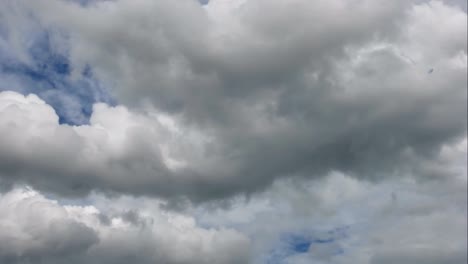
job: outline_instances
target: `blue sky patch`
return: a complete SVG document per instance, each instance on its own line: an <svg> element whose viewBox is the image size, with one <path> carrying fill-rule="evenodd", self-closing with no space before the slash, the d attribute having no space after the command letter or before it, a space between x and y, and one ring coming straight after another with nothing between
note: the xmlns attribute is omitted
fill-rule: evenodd
<svg viewBox="0 0 468 264"><path fill-rule="evenodd" d="M291 248L294 252L300 253L304 253L308 251L311 244L312 244L312 240L306 237L298 235L293 235L291 238L290 244Z"/></svg>
<svg viewBox="0 0 468 264"><path fill-rule="evenodd" d="M348 237L347 232L350 227L341 227L330 230L324 231L317 231L305 230L288 233L281 235L278 242L275 247L266 254L265 259L265 263L272 264L279 264L284 263L286 259L293 256L303 254L309 254L312 256L321 256L319 257L327 256L331 257L343 254L344 250L339 246L338 241Z"/></svg>
<svg viewBox="0 0 468 264"><path fill-rule="evenodd" d="M72 67L69 59L69 55L66 49L67 38L56 32L42 31L34 36L31 40L29 45L25 47L28 60L20 59L12 52L13 48L4 45L0 49L0 91L7 90L12 90L25 94L34 93L53 107L58 114L60 123L76 125L88 123L92 110L92 105L97 102L104 102L113 105L116 103L105 88L94 76L90 66L86 66L78 78L71 78ZM63 51L55 47L57 39L61 41L60 45L65 47ZM1 36L1 38L8 37L8 34ZM9 43L4 38L3 43Z"/></svg>

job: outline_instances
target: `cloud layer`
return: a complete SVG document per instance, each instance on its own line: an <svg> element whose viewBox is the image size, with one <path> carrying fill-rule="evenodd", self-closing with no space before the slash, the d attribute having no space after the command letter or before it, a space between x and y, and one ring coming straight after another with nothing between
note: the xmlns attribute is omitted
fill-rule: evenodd
<svg viewBox="0 0 468 264"><path fill-rule="evenodd" d="M214 0L202 2L191 0L120 0L116 1L38 0L3 0L0 10L0 263L234 263L354 263L375 264L398 263L466 263L467 49L466 2L455 0L440 1L328 0Z"/></svg>
<svg viewBox="0 0 468 264"><path fill-rule="evenodd" d="M171 264L194 263L247 263L249 255L249 241L247 237L233 230L225 229L208 229L197 226L192 217L153 210L150 215L141 215L136 211L112 211L108 208L109 212L102 212L93 206L61 205L54 200L48 199L33 190L21 188L7 193L0 197L1 218L0 223L0 262L5 263L151 263L159 262Z"/></svg>
<svg viewBox="0 0 468 264"><path fill-rule="evenodd" d="M26 10L34 7L34 14L48 27L64 30L69 34L70 58L73 72L89 64L103 82L114 84L119 100L130 103L145 102L153 107L133 111L121 106L114 108L103 105L95 106L88 126L71 127L58 125L53 110L34 99L17 98L15 102L3 102L2 134L13 135L5 138L3 178L22 179L38 188L59 193L84 194L93 189L168 197L189 197L193 202L227 197L237 193L250 193L269 185L274 179L294 175L316 177L333 170L342 171L361 178L376 179L409 172L425 177L440 173L424 166L436 158L442 146L460 138L466 133L466 35L466 14L459 9L435 2L412 5L406 1L388 3L331 1L313 3L299 0L291 3L259 1L235 2L215 1L204 7L191 1L137 1L100 2L86 6L60 1L21 2ZM166 124L156 116L165 116ZM260 10L269 10L259 17ZM48 112L37 116L37 111Z"/></svg>

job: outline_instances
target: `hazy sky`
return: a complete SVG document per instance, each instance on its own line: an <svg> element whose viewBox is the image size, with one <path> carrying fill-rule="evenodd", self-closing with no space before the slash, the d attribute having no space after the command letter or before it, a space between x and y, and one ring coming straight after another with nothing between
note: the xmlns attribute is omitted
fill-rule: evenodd
<svg viewBox="0 0 468 264"><path fill-rule="evenodd" d="M467 1L379 0L85 0L0 0L0 262L21 264L64 263L258 264L265 263L459 264L467 261Z"/></svg>

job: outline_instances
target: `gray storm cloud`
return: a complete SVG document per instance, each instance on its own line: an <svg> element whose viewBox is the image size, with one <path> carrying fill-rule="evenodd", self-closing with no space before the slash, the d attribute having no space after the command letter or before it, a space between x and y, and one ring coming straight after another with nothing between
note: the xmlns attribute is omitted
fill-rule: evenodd
<svg viewBox="0 0 468 264"><path fill-rule="evenodd" d="M65 54L71 71L67 78L81 78L85 69L100 86L110 89L116 105L94 104L88 123L81 125L63 124L45 94L25 94L0 90L0 263L16 264L109 263L219 264L308 263L346 264L427 263L466 263L467 199L467 26L466 1L385 0L210 0L205 6L194 0L33 0L0 0L0 54L1 86L15 91L36 90L16 80L22 76L1 72L11 56L26 65L35 61L28 52L37 31L46 31L50 49ZM71 98L62 105L72 114L81 106Z"/></svg>
<svg viewBox="0 0 468 264"><path fill-rule="evenodd" d="M66 1L18 1L15 7L31 13L52 32L66 32L73 69L78 72L86 65L91 65L99 79L112 86L119 101L126 106L109 107L101 104L95 106L89 125L73 127L59 124L53 109L34 96L25 97L11 93L2 93L0 97L0 118L1 148L0 174L5 186L23 182L42 190L65 195L84 195L93 190L117 193L156 196L174 199L187 197L194 202L225 198L241 193L251 193L264 188L279 178L294 176L315 178L337 170L360 178L377 180L410 172L422 178L434 178L451 172L431 165L440 156L441 148L466 136L466 12L438 1L415 4L409 1L234 1L213 1L203 7L194 1L106 1L84 6ZM4 10L14 5L9 1ZM434 73L426 74L433 67Z"/></svg>

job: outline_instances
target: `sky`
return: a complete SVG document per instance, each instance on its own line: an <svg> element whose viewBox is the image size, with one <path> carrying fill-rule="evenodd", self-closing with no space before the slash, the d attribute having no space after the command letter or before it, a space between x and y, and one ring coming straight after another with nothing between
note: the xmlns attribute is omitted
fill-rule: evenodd
<svg viewBox="0 0 468 264"><path fill-rule="evenodd" d="M467 259L467 1L385 0L69 0L0 0L0 264L150 263L173 264L345 264L464 264Z"/></svg>

